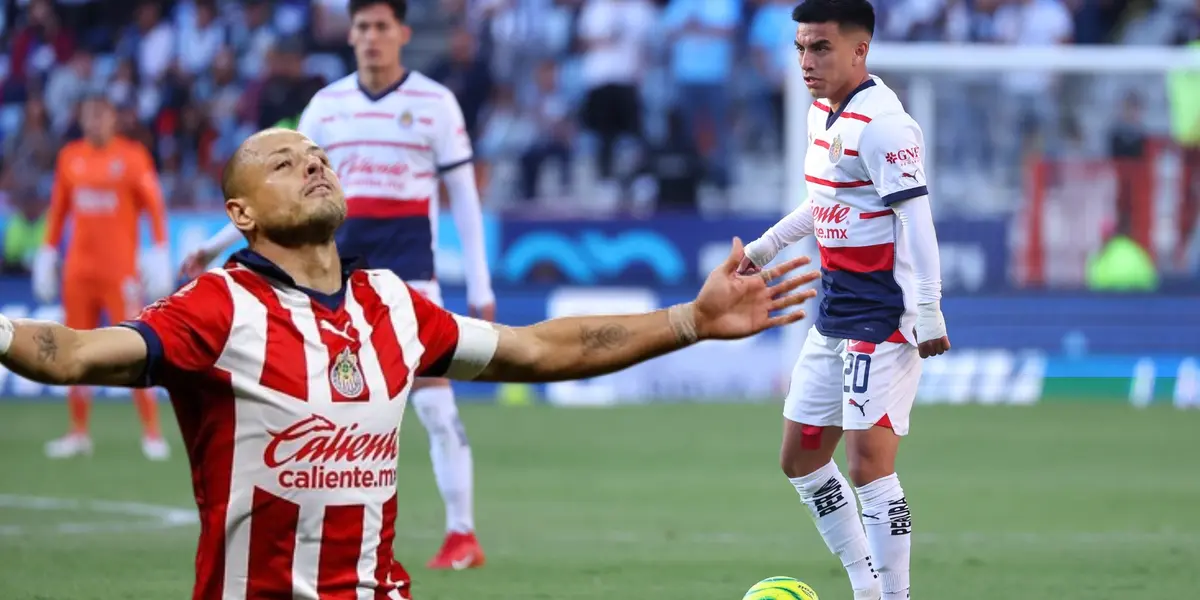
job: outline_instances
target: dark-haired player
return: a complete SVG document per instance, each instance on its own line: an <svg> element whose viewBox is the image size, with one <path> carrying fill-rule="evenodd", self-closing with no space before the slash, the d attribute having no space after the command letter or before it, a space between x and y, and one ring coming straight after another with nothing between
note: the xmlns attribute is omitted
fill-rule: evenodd
<svg viewBox="0 0 1200 600"><path fill-rule="evenodd" d="M908 599L912 521L905 495L894 469L900 438L909 432L909 418L920 378L922 358L944 353L950 346L940 306L940 263L923 162L924 143L921 128L905 111L896 94L866 68L876 18L868 0L806 0L794 9L793 18L798 24L795 41L806 85L815 98L808 117L809 143L805 165L808 200L746 248L740 270L753 273L770 262L783 247L814 234L819 244L825 297L795 367L784 409L785 429L781 453L782 467L812 515L823 538L848 571L856 600ZM843 436L846 442L852 490L831 457ZM855 491L862 513L856 510Z"/></svg>
<svg viewBox="0 0 1200 600"><path fill-rule="evenodd" d="M462 243L469 304L473 313L489 320L494 319L494 298L485 254L481 208L472 164L473 152L458 101L447 88L402 65L401 53L412 33L406 22L406 0L351 0L349 42L354 49L358 71L329 85L315 95L300 118L296 129L325 148L346 192L348 219L336 235L340 252L362 257L368 266L392 271L437 304L443 303L434 270L439 179L445 184L454 221ZM429 434L431 463L445 506L446 536L440 551L429 561L430 568L459 569L482 566L486 559L475 534L473 499L473 456L448 379L424 377L417 382L412 395L413 408ZM212 259L242 238L236 228L227 226L190 258L184 269L194 278Z"/></svg>
<svg viewBox="0 0 1200 600"><path fill-rule="evenodd" d="M348 212L342 188L325 151L296 131L272 129L253 135L234 153L222 182L227 215L250 244L223 268L211 270L118 327L78 330L50 322L0 317L0 364L21 376L50 385L163 386L170 392L190 466L200 521L193 600L344 599L406 600L412 597L408 577L393 556L398 440L401 420L415 376L441 376L464 380L543 382L585 378L610 373L705 340L743 338L797 321L805 313L771 315L814 296L815 290L795 291L820 275L807 272L772 286L769 282L805 265L797 259L752 278L735 274L742 247L736 238L728 258L709 275L695 301L639 315L558 318L526 327L506 327L453 314L436 305L389 270L358 268L340 256L333 237Z"/></svg>

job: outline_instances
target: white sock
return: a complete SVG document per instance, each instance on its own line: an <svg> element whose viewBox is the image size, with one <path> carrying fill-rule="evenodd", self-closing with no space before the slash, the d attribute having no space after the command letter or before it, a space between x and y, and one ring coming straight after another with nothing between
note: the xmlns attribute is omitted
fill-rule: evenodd
<svg viewBox="0 0 1200 600"><path fill-rule="evenodd" d="M910 580L911 536L912 525L910 511L902 488L895 473L858 488L858 495L862 506L863 522L882 586L884 600L899 600L909 598Z"/></svg>
<svg viewBox="0 0 1200 600"><path fill-rule="evenodd" d="M857 509L857 503L849 485L834 462L830 461L827 465L808 475L789 479L812 514L818 530L832 553L839 557L846 569L855 592L879 588L878 576L873 569L871 553Z"/></svg>
<svg viewBox="0 0 1200 600"><path fill-rule="evenodd" d="M445 505L447 531L465 533L474 531L473 498L473 459L471 449L455 403L452 389L448 387L432 387L421 389L413 393L411 399L419 419L427 431L430 442L430 455L436 481Z"/></svg>

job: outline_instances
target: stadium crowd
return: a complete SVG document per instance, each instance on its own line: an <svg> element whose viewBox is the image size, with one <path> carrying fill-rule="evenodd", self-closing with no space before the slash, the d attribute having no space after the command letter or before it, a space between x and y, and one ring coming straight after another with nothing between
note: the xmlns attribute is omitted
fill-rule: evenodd
<svg viewBox="0 0 1200 600"><path fill-rule="evenodd" d="M782 146L783 76L790 53L792 0L416 0L409 7L414 34L405 62L449 86L459 96L484 174L485 198L495 205L551 196L559 206L583 188L609 199L639 194L643 180L654 181L658 206L695 207L702 188L723 198L748 195L724 192L744 179L745 163L777 165ZM225 158L251 131L297 117L309 97L325 83L348 73L353 61L345 42L349 22L343 0L190 0L131 2L113 0L17 0L1 15L0 128L3 168L0 186L14 212L35 220L48 197L56 149L79 134L76 100L89 89L103 88L119 109L123 133L151 147L171 208L215 209L222 205L216 181ZM1200 4L1191 0L878 0L877 39L1025 44L1078 43L1176 43L1197 38ZM1080 123L1037 109L1034 119L1070 138ZM1029 90L1005 90L1018 99ZM946 118L973 119L968 111ZM969 148L951 155L971 157Z"/></svg>

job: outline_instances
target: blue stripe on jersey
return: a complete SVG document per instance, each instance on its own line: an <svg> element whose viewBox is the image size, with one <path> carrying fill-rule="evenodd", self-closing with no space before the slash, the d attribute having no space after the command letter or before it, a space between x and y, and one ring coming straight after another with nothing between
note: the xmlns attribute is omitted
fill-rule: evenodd
<svg viewBox="0 0 1200 600"><path fill-rule="evenodd" d="M906 189L891 193L881 198L885 206L890 206L894 203L926 195L928 195L927 186L923 185L916 187Z"/></svg>
<svg viewBox="0 0 1200 600"><path fill-rule="evenodd" d="M903 293L896 281L892 270L859 273L847 271L822 269L822 284L824 293L815 327L824 336L876 343L882 343L899 329L901 318L905 311Z"/></svg>
<svg viewBox="0 0 1200 600"><path fill-rule="evenodd" d="M365 268L390 270L403 280L412 281L434 280L433 236L429 216L415 216L383 219L356 217L347 219L338 231L336 236L339 253L343 255L355 255L365 262Z"/></svg>

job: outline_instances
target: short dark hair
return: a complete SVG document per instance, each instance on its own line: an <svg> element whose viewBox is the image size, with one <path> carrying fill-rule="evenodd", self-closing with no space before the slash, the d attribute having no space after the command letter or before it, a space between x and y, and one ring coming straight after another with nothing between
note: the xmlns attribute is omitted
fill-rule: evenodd
<svg viewBox="0 0 1200 600"><path fill-rule="evenodd" d="M385 5L391 8L397 20L403 23L405 21L407 13L407 0L350 0L349 7L349 13L351 17L361 10L380 4Z"/></svg>
<svg viewBox="0 0 1200 600"><path fill-rule="evenodd" d="M850 27L863 29L873 37L876 18L874 8L868 0L804 0L792 11L792 19L797 23L822 23L833 22L838 24L841 28Z"/></svg>

